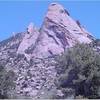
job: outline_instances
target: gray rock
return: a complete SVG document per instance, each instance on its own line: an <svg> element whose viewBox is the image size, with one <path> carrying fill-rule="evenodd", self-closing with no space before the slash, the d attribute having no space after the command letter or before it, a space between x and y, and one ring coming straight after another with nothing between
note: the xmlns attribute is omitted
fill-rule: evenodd
<svg viewBox="0 0 100 100"><path fill-rule="evenodd" d="M28 27L26 32L24 32L16 34L8 39L1 42L0 43L0 64L6 67L8 71L9 70L13 70L16 74L17 75L16 84L16 90L18 94L30 96L36 98L40 97L41 99L41 94L45 94L45 90L47 94L54 88L56 88L55 81L55 80L57 76L57 72L55 68L55 64L56 64L54 57L59 54L60 54L65 51L65 49L71 47L77 43L90 43L93 39L89 38L92 37L81 25L71 18L68 12L59 4L55 3L56 4L51 4L48 9L48 11L45 18L43 23L40 29L38 29L31 23Z"/></svg>

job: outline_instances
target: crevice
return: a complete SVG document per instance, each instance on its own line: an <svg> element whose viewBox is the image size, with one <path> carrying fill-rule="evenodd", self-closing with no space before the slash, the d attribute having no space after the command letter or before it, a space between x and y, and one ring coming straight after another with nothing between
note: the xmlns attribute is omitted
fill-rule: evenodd
<svg viewBox="0 0 100 100"><path fill-rule="evenodd" d="M45 32L47 33L48 37L52 38L55 42L58 46L59 44L55 38L53 37L55 36L53 36L46 31Z"/></svg>

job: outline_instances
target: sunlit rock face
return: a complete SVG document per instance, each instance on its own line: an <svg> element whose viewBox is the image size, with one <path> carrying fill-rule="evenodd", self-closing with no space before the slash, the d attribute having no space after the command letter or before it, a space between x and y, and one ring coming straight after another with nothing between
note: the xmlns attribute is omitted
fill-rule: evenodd
<svg viewBox="0 0 100 100"><path fill-rule="evenodd" d="M68 31L70 35L71 33L72 36L73 42L75 38L76 41L83 43L82 42L87 43L91 42L91 39L87 37L89 36L87 35L91 34L87 32L81 25L79 21L76 21L71 18L69 12L63 8L60 4L54 3L50 5L48 9L48 11L46 17L48 19L55 23L56 24L60 26L58 27L62 27L67 31L63 33L65 33L65 35L68 35ZM67 37L66 38L67 40Z"/></svg>
<svg viewBox="0 0 100 100"><path fill-rule="evenodd" d="M16 34L10 38L1 42L0 43L0 64L6 67L8 71L9 70L13 70L16 74L17 75L16 84L16 89L17 93L21 95L30 96L36 98L40 97L46 93L47 93L53 90L52 89L56 88L55 81L55 80L57 76L57 72L55 66L56 63L54 59L55 55L61 54L63 52L68 48L71 47L77 43L89 43L94 40L93 39L92 35L84 29L81 25L79 21L76 21L72 19L68 11L63 8L60 4L56 3L52 3L49 7L44 19L44 21L40 29L37 29L31 22L27 28L26 32L23 32Z"/></svg>
<svg viewBox="0 0 100 100"><path fill-rule="evenodd" d="M27 31L18 49L17 53L22 54L24 54L29 60L31 57L38 58L46 58L46 57L55 55L59 54L65 50L66 48L71 47L77 43L90 43L92 41L90 37L89 39L90 34L82 27L79 21L76 21L71 18L69 12L63 8L60 4L55 3L51 3L45 16L44 21L39 31L31 22L27 29Z"/></svg>
<svg viewBox="0 0 100 100"><path fill-rule="evenodd" d="M62 52L67 48L72 46L79 42L80 43L90 43L91 41L92 40L88 37L89 35L89 33L80 25L79 21L76 21L71 18L68 11L64 9L61 5L56 3L51 3L49 7L46 15L42 26L40 30L41 36L40 34L40 39L36 48L33 52L33 57L47 57L52 55L56 55Z"/></svg>
<svg viewBox="0 0 100 100"><path fill-rule="evenodd" d="M18 54L24 54L29 61L31 57L31 53L34 49L36 45L36 42L38 38L40 33L39 33L38 29L34 26L32 25L34 24L30 23L27 29L27 31L24 36L22 42L21 42L17 51ZM31 50L30 51L30 49L31 49Z"/></svg>

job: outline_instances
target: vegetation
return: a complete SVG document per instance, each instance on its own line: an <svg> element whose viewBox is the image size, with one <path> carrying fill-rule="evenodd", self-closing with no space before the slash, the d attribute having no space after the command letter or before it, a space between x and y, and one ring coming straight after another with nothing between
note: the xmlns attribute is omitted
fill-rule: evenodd
<svg viewBox="0 0 100 100"><path fill-rule="evenodd" d="M93 46L100 46L100 39L97 39L92 42Z"/></svg>
<svg viewBox="0 0 100 100"><path fill-rule="evenodd" d="M15 86L14 82L15 78L15 75L13 71L9 71L7 72L3 66L0 66L0 99L5 99L12 98L14 95L14 90Z"/></svg>
<svg viewBox="0 0 100 100"><path fill-rule="evenodd" d="M96 98L100 98L100 56L97 52L93 51L92 47L91 47L87 44L78 44L71 48L70 48L57 58L57 69L59 76L56 83L57 83L59 89L61 89L65 95L63 98L69 97L68 96L68 90L70 90L70 92L76 99L79 95L80 96L84 98L92 98L92 99Z"/></svg>
<svg viewBox="0 0 100 100"><path fill-rule="evenodd" d="M96 99L100 99L100 57L99 53L94 51L93 48L93 46L86 44L78 44L73 47L68 49L62 54L58 56L56 60L57 62L56 68L58 73L58 77L55 83L57 83L56 84L58 88L54 88L50 91L49 92L45 90L45 94L41 94L41 98L57 99L62 98L60 99L70 98L74 98L79 99L83 98ZM15 73L12 71L6 71L5 67L1 66L0 67L0 99L5 99L26 98L28 97L21 97L15 93L14 89L15 87L15 82L14 84L15 78ZM98 39L97 41L95 41L94 45L100 43ZM58 92L59 89L59 94Z"/></svg>

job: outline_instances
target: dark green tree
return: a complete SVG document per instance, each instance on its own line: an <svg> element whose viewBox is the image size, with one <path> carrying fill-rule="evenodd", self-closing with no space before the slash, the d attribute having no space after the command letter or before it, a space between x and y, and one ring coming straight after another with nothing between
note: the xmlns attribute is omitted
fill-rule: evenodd
<svg viewBox="0 0 100 100"><path fill-rule="evenodd" d="M68 49L61 55L57 58L57 68L59 76L58 80L57 81L58 87L63 89L67 88L71 88L75 90L75 96L81 95L88 98L99 98L100 96L100 73L99 75L100 71L100 55L96 52L94 51L92 47L91 47L87 44L78 44L73 47Z"/></svg>

